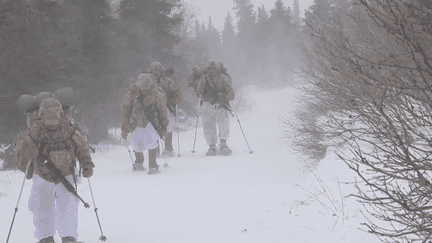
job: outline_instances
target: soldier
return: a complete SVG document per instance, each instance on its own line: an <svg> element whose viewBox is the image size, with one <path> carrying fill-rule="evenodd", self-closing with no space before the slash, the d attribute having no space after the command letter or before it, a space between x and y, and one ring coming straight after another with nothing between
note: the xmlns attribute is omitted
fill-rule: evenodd
<svg viewBox="0 0 432 243"><path fill-rule="evenodd" d="M141 73L137 78L132 81L130 88L123 100L122 109L122 113L123 117L121 126L122 136L125 140L131 134L130 141L134 149L136 159L132 170L139 171L145 170L143 165L144 159L143 151L148 150L149 162L149 175L159 173L158 166L156 160L158 140L166 135L168 123L167 112L167 101L165 95L157 88L157 79L161 74L163 70L163 66L158 62L152 62L146 73Z"/></svg>
<svg viewBox="0 0 432 243"><path fill-rule="evenodd" d="M227 139L229 138L230 132L229 114L230 108L229 101L233 100L235 96L231 83L231 81L226 75L222 74L218 63L211 61L206 71L199 80L196 90L196 95L201 98L202 102L203 129L206 142L210 147L205 156L213 156L217 155L217 149L216 145L219 137L219 150L221 155L231 155L232 151L227 145ZM217 127L219 131L219 135L217 132Z"/></svg>
<svg viewBox="0 0 432 243"><path fill-rule="evenodd" d="M167 128L167 135L165 138L165 150L163 154L170 157L174 156L173 146L172 142L173 138L173 133L175 126L176 108L181 102L181 93L180 88L177 83L172 77L174 70L171 66L164 73L158 80L158 85L163 91L166 96L167 102L168 116L169 124Z"/></svg>
<svg viewBox="0 0 432 243"><path fill-rule="evenodd" d="M33 215L33 222L36 228L35 235L40 243L54 243L54 236L56 229L62 239L62 243L75 243L78 236L78 201L75 187L73 187L75 162L78 158L83 176L87 178L92 176L94 165L90 156L89 148L86 140L82 135L70 122L63 112L62 106L56 98L47 98L42 101L36 113L33 114L29 129L19 137L14 150L14 162L21 171L26 172L27 179L32 178L33 184L29 201L29 208Z"/></svg>

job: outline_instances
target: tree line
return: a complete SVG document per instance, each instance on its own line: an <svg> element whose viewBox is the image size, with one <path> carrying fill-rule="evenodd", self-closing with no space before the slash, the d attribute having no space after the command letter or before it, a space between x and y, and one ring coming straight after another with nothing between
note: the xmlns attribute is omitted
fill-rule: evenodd
<svg viewBox="0 0 432 243"><path fill-rule="evenodd" d="M91 141L96 142L106 136L107 128L118 121L119 100L128 85L127 79L146 68L155 58L171 66L180 59L171 50L179 40L170 30L182 21L181 16L172 14L180 5L178 1L167 1L149 0L145 1L125 0L115 6L106 0L81 1L65 0L52 1L48 0L8 0L0 2L0 95L2 103L0 107L0 139L2 143L11 143L19 132L25 129L25 116L17 111L16 102L21 94L36 94L43 91L55 92L57 89L69 86L74 89L76 96L76 120L80 121L88 128Z"/></svg>
<svg viewBox="0 0 432 243"><path fill-rule="evenodd" d="M286 80L296 61L291 58L295 53L295 34L300 28L300 22L298 0L294 1L294 11L281 0L276 0L274 8L268 11L261 5L256 12L250 0L235 0L233 7L238 21L234 23L234 17L228 13L225 19L224 29L220 32L214 27L210 15L207 25L196 20L197 8L181 0L94 0L90 1L56 0L6 0L0 2L0 96L2 104L0 108L0 143L11 143L25 127L24 115L20 113L16 107L16 102L21 94L36 94L43 91L55 92L59 88L70 86L76 93L75 119L87 127L91 143L96 143L106 137L108 128L117 126L120 120L119 103L129 84L129 80L144 70L152 61L157 60L167 66L172 66L178 71L175 75L186 97L183 109L189 112L193 111L191 91L187 89L187 80L193 65L209 59L223 61L229 72L234 78L236 87L249 83L258 76L272 75L276 78Z"/></svg>

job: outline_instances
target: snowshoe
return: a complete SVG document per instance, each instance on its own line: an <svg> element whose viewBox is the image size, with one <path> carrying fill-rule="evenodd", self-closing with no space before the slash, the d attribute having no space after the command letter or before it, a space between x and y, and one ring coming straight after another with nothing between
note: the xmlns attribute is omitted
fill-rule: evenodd
<svg viewBox="0 0 432 243"><path fill-rule="evenodd" d="M215 156L217 155L216 146L214 145L210 145L210 147L206 154L206 156Z"/></svg>
<svg viewBox="0 0 432 243"><path fill-rule="evenodd" d="M149 175L159 174L160 172L158 168L150 168L148 174Z"/></svg>
<svg viewBox="0 0 432 243"><path fill-rule="evenodd" d="M49 237L44 238L39 241L38 243L55 243L53 236L49 236Z"/></svg>
<svg viewBox="0 0 432 243"><path fill-rule="evenodd" d="M134 163L133 166L133 171L145 171L145 169L143 165L143 163Z"/></svg>
<svg viewBox="0 0 432 243"><path fill-rule="evenodd" d="M175 153L174 151L167 151L169 150L165 151L164 150L163 155L166 157L172 157L176 154Z"/></svg>
<svg viewBox="0 0 432 243"><path fill-rule="evenodd" d="M232 154L232 150L225 144L221 143L223 144L220 144L220 154L224 156L228 156Z"/></svg>

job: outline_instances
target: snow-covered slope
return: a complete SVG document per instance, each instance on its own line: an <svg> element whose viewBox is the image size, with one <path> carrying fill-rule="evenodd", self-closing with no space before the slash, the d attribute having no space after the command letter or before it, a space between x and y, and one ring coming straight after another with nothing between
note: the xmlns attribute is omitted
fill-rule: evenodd
<svg viewBox="0 0 432 243"><path fill-rule="evenodd" d="M359 212L361 205L352 199L342 197L354 189L351 185L340 185L337 181L352 181L352 175L345 166L330 153L315 171L311 172L302 166L299 158L289 152L281 134L282 118L289 118L289 114L296 91L289 88L278 90L261 90L252 87L242 96L250 107L248 112L236 111L253 153L250 154L236 118L231 119L231 136L228 143L234 154L229 157L204 157L208 148L203 137L202 128L198 130L195 153L191 153L195 130L180 133L181 157L166 158L169 168L161 167L165 162L163 158L158 159L162 174L149 176L145 173L131 172L131 159L126 146L111 146L110 150L97 152L93 157L96 167L91 182L104 235L110 243L135 242L329 242L380 242L376 237L358 230L363 218ZM0 172L0 240L6 240L23 177L23 172ZM10 242L35 242L31 213L26 209L32 181L26 181L11 237ZM93 208L87 210L81 203L79 214L80 223L79 227L80 239L88 243L96 243L101 235ZM93 206L87 179L78 185L78 193ZM174 147L177 153L177 138L174 134Z"/></svg>

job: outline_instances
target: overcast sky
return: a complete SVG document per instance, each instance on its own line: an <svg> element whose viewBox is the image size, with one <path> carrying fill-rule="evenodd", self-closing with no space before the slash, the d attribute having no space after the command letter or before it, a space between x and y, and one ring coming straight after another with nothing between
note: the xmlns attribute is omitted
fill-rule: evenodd
<svg viewBox="0 0 432 243"><path fill-rule="evenodd" d="M200 22L204 21L207 25L209 17L211 15L212 21L216 28L220 31L223 29L223 23L228 11L231 11L232 17L236 17L232 9L234 4L233 5L233 0L184 0L187 2L191 3L196 6L200 9L200 14L198 15L198 19ZM250 0L254 6L255 10L260 6L264 5L267 11L274 8L274 4L276 0ZM308 8L313 2L313 0L299 0L301 16L305 15L304 14L304 10ZM293 10L293 0L283 0L285 6L289 6Z"/></svg>

